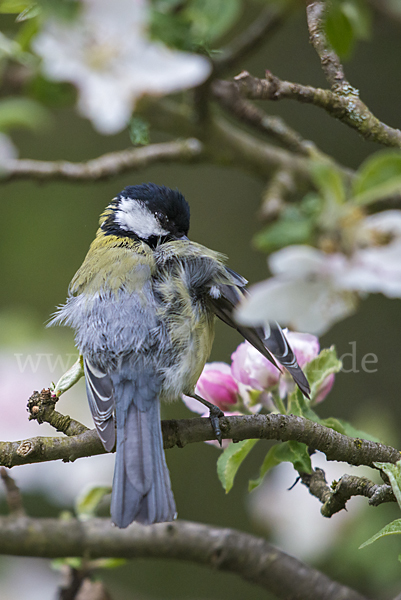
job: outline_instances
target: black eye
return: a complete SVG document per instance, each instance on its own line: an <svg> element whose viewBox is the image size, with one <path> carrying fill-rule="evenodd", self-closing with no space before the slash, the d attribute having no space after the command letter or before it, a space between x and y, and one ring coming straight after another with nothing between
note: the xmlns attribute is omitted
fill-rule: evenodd
<svg viewBox="0 0 401 600"><path fill-rule="evenodd" d="M160 223L165 224L167 224L169 221L167 215L160 211L155 211L154 216L158 219Z"/></svg>

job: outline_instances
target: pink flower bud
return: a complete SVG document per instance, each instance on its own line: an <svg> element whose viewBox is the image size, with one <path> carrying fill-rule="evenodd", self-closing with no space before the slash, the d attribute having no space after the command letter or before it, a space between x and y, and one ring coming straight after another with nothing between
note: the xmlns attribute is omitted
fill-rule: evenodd
<svg viewBox="0 0 401 600"><path fill-rule="evenodd" d="M230 372L224 372L220 367L221 363L210 363L207 370L205 367L197 383L197 393L204 399L216 405L224 411L229 410L232 406L238 402L238 386ZM224 366L229 368L228 365Z"/></svg>
<svg viewBox="0 0 401 600"><path fill-rule="evenodd" d="M261 391L273 386L278 383L280 375L280 371L246 340L238 346L235 352L231 356L232 360L231 371L235 379L244 384L249 386L253 389Z"/></svg>
<svg viewBox="0 0 401 600"><path fill-rule="evenodd" d="M225 412L229 411L238 401L238 385L232 375L230 366L225 363L215 362L206 364L198 380L195 391L199 396L217 406ZM208 414L208 409L198 401L183 394L183 400L189 409L202 415Z"/></svg>
<svg viewBox="0 0 401 600"><path fill-rule="evenodd" d="M333 386L335 378L335 377L334 373L327 376L322 383L320 387L314 400L313 404L317 404L323 401L328 394L331 390Z"/></svg>

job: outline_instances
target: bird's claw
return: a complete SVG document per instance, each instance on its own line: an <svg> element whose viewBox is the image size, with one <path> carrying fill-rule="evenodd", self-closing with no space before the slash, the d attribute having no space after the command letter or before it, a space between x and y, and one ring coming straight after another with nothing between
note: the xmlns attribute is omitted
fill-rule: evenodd
<svg viewBox="0 0 401 600"><path fill-rule="evenodd" d="M222 434L219 421L220 417L224 417L224 412L220 410L217 406L209 407L209 416L214 433L217 440L222 447Z"/></svg>
<svg viewBox="0 0 401 600"><path fill-rule="evenodd" d="M199 395L193 392L190 396L195 399L201 403L209 409L209 416L214 433L216 438L222 447L222 433L220 428L219 419L225 416L223 411L220 408L199 396Z"/></svg>

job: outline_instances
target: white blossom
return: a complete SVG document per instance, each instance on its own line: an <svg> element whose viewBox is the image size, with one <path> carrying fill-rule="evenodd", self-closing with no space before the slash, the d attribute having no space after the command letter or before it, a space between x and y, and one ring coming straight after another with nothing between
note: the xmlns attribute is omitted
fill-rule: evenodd
<svg viewBox="0 0 401 600"><path fill-rule="evenodd" d="M48 78L58 81L69 81L78 88L78 108L81 114L90 119L97 130L105 135L120 132L128 123L137 100L144 94L163 95L192 87L202 82L210 72L210 64L206 58L197 55L170 50L160 43L152 42L148 39L146 29L149 13L146 0L116 0L112 3L105 0L84 0L78 19L71 21L48 20L34 41L33 48L43 61L43 72Z"/></svg>
<svg viewBox="0 0 401 600"><path fill-rule="evenodd" d="M401 297L401 211L395 210L389 210L365 218L357 232L357 242L360 247L356 249L349 262L349 266L340 279L340 284L345 288L371 293L382 293L390 298Z"/></svg>
<svg viewBox="0 0 401 600"><path fill-rule="evenodd" d="M340 252L330 254L309 246L289 246L271 255L268 262L273 277L251 287L250 295L240 307L237 314L238 321L249 326L262 325L270 320L275 320L294 329L320 335L327 331L334 323L352 314L355 310L359 299L369 293L381 293L391 298L401 298L401 211L391 210L363 218L353 231L353 244L348 256Z"/></svg>
<svg viewBox="0 0 401 600"><path fill-rule="evenodd" d="M274 277L251 287L249 297L238 312L238 320L247 325L259 325L271 320L275 320L282 324L299 331L306 331L318 335L324 333L333 323L353 313L356 306L356 298L354 293L339 288L338 279L347 263L346 257L341 254L330 255L309 246L290 246L273 254L268 262Z"/></svg>

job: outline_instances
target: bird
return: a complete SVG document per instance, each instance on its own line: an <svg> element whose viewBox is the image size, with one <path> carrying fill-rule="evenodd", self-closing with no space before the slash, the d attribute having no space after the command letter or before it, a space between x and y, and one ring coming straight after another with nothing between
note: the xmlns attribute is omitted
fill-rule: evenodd
<svg viewBox="0 0 401 600"><path fill-rule="evenodd" d="M235 309L246 293L247 280L226 266L225 256L189 239L190 207L179 190L148 183L125 187L108 205L100 217L98 230L85 258L70 284L66 302L58 308L50 324L62 324L74 328L76 345L83 359L87 398L97 432L106 451L116 450L111 502L111 520L118 528L125 528L134 521L145 524L170 521L176 519L176 507L164 453L160 416L160 401L173 401L183 395L193 396L208 406L216 436L220 439L219 416L224 415L221 411L195 394L195 386L211 351L216 317L235 329L275 365L285 367L303 393L309 395L309 384L279 324L272 323L265 328L246 327L235 321Z"/></svg>

